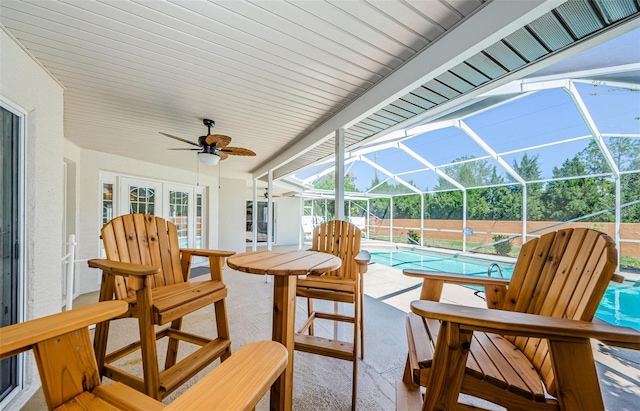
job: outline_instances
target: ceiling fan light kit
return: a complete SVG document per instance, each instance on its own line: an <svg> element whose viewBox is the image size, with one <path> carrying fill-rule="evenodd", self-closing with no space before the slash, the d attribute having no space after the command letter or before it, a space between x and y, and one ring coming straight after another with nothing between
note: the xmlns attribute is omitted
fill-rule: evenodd
<svg viewBox="0 0 640 411"><path fill-rule="evenodd" d="M201 163L207 165L217 165L219 162L221 158L217 155L212 153L203 152L199 152L198 154L198 158Z"/></svg>
<svg viewBox="0 0 640 411"><path fill-rule="evenodd" d="M207 135L200 136L197 143L183 138L160 132L164 136L189 144L199 148L172 148L168 150L177 150L198 151L198 157L200 162L207 165L217 165L220 160L225 160L229 155L240 156L256 156L254 152L248 149L240 147L227 147L231 141L231 137L220 134L211 134L211 127L215 126L215 121L208 119L203 119L203 123L208 129Z"/></svg>

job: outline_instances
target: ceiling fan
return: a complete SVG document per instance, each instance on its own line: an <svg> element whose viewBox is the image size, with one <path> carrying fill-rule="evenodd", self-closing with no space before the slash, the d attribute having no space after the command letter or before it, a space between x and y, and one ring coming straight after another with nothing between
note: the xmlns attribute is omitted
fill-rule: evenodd
<svg viewBox="0 0 640 411"><path fill-rule="evenodd" d="M265 191L263 195L265 199L268 199L269 197L269 193L268 188L265 188ZM279 195L272 195L272 198L279 197L281 196Z"/></svg>
<svg viewBox="0 0 640 411"><path fill-rule="evenodd" d="M229 155L242 156L255 156L256 154L251 150L239 147L229 147L228 145L231 141L231 137L220 134L211 134L211 127L215 126L215 121L208 119L203 119L203 123L208 129L207 135L200 136L197 143L183 138L160 132L164 136L196 146L197 148L169 148L169 150L180 150L199 151L198 158L202 163L210 165L216 165L221 160L227 159Z"/></svg>

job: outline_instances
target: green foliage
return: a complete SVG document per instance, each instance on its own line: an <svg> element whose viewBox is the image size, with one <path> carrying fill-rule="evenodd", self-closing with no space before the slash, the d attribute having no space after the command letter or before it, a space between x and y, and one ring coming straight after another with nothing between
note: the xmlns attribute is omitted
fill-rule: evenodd
<svg viewBox="0 0 640 411"><path fill-rule="evenodd" d="M543 202L546 206L546 219L554 221L564 221L606 209L615 206L615 188L612 182L592 177L572 179L553 181L548 183L542 197ZM553 171L553 178L563 178L587 174L586 166L578 154L571 159L566 160L561 168L555 167ZM614 217L612 213L605 213L594 217L591 221L598 221L611 222Z"/></svg>
<svg viewBox="0 0 640 411"><path fill-rule="evenodd" d="M436 219L462 219L463 205L462 207L463 197L462 192L458 191L450 191L448 192L441 192L433 194L429 194L425 195L425 218Z"/></svg>
<svg viewBox="0 0 640 411"><path fill-rule="evenodd" d="M401 196L394 197L393 204L394 218L399 218L420 219L420 195L416 194L411 195Z"/></svg>
<svg viewBox="0 0 640 411"><path fill-rule="evenodd" d="M494 235L493 238L494 242L498 242L494 246L497 254L501 256L508 256L511 251L513 247L513 240L507 240L509 237L505 235ZM500 241L505 239L507 241Z"/></svg>
<svg viewBox="0 0 640 411"><path fill-rule="evenodd" d="M314 183L314 188L321 190L335 190L335 173L331 173L321 178ZM351 173L346 173L344 177L344 186L345 192L359 192L355 184L356 177Z"/></svg>
<svg viewBox="0 0 640 411"><path fill-rule="evenodd" d="M496 167L491 165L485 160L466 161L474 158L474 156L462 156L453 161L455 164L445 167L443 171L454 180L466 187L476 187L491 184L499 184L504 183L504 179L498 175ZM443 190L455 188L451 183L440 176L438 183L434 190Z"/></svg>
<svg viewBox="0 0 640 411"><path fill-rule="evenodd" d="M409 243L418 245L419 243L420 245L420 234L415 230L408 230L408 237Z"/></svg>
<svg viewBox="0 0 640 411"><path fill-rule="evenodd" d="M335 190L335 173L331 173L321 178L314 183L314 188L321 190L327 190L331 191ZM345 192L360 192L355 185L356 177L351 173L346 173L344 177L344 188ZM323 201L314 201L314 215L325 216L325 206ZM327 216L328 220L332 220L335 215L335 202L331 200L327 202ZM352 215L361 215L360 211L357 207L352 205L352 210L351 208ZM346 210L344 214L348 214Z"/></svg>

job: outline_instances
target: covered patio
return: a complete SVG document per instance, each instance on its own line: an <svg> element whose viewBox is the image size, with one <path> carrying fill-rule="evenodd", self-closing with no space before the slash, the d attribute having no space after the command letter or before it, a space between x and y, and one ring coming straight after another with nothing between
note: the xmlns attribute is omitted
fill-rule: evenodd
<svg viewBox="0 0 640 411"><path fill-rule="evenodd" d="M492 253L498 243L514 243L506 258L514 257L522 243L559 224L602 229L616 241L628 279L640 281L639 161L640 5L637 1L562 0L204 1L3 1L0 5L0 102L3 136L3 327L95 301L101 274L87 267L87 260L104 256L99 228L116 216L136 212L157 215L177 224L180 246L235 251L305 247L306 235L317 223L335 218L355 221L367 235L367 248L430 247L440 234L440 245L463 253ZM367 355L362 363L358 409L394 409L394 382L400 380L407 350L403 318L419 292L416 281L402 276L399 269L373 264L365 278ZM349 404L349 363L297 353L293 409L347 409ZM229 288L230 321L234 349L256 339L269 339L271 283L224 268ZM634 409L640 398L638 355L594 345L607 409ZM2 367L0 409L39 409L37 368L30 357ZM560 194L576 181L588 181L605 201L571 214L538 199L554 184ZM510 199L511 209L499 217L475 214L482 190ZM554 118L555 132L532 128L561 112L545 97L562 95L572 108L570 131ZM599 166L577 171L554 157L559 152ZM522 155L547 161L539 175L525 173ZM465 288L452 288L451 302L483 301ZM460 177L486 163L494 173L483 180ZM227 151L200 143L208 134L222 135ZM624 100L624 109L604 111L608 98ZM528 106L527 115L510 110L511 104ZM501 123L514 131L493 134ZM598 93L599 105L584 103ZM206 261L200 260L196 269L206 271ZM482 122L482 115L493 115L493 121Z"/></svg>

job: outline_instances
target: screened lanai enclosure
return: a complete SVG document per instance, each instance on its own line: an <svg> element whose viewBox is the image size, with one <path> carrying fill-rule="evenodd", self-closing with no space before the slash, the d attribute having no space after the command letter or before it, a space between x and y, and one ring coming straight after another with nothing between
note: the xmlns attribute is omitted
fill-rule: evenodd
<svg viewBox="0 0 640 411"><path fill-rule="evenodd" d="M640 271L640 32L635 30L533 74L483 94L435 117L391 132L372 142L344 150L344 185L345 217L360 226L366 238L417 247L437 247L469 252L515 256L523 242L550 230L572 227L589 227L607 232L618 243L621 271ZM302 196L303 231L307 233L320 222L334 218L335 155L283 178L286 182L304 188ZM374 119L355 126L355 133L374 126ZM402 99L402 105L420 105L419 99Z"/></svg>

